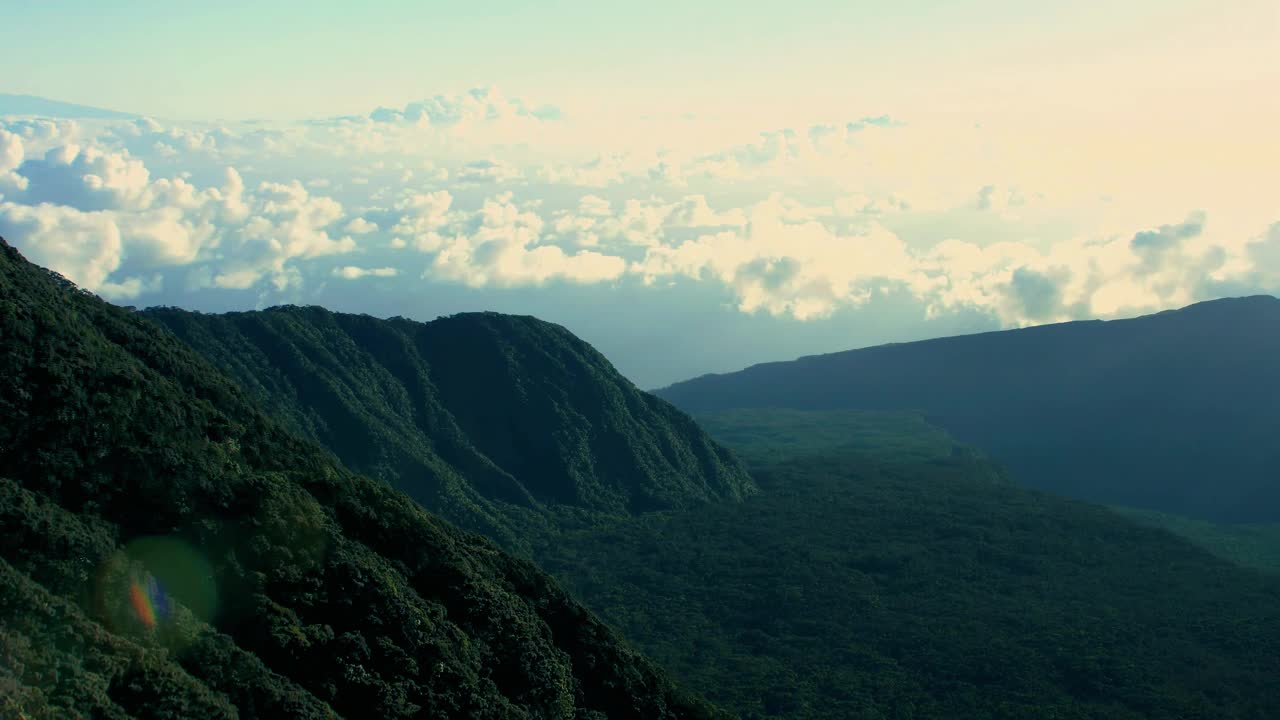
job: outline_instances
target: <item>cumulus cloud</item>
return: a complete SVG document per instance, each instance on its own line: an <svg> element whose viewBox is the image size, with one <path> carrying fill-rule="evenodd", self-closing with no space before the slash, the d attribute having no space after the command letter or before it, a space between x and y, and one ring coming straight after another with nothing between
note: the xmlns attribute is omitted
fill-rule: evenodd
<svg viewBox="0 0 1280 720"><path fill-rule="evenodd" d="M356 266L343 266L333 270L332 275L344 279L353 280L365 277L394 277L399 274L399 270L392 267L370 268L363 268Z"/></svg>
<svg viewBox="0 0 1280 720"><path fill-rule="evenodd" d="M412 102L401 108L378 107L369 115L373 121L388 123L404 123L426 126L450 128L485 123L499 122L516 118L539 122L555 121L561 119L563 113L557 108L548 104L533 108L520 98L507 98L497 87L484 87L453 95L438 95L424 100Z"/></svg>
<svg viewBox="0 0 1280 720"><path fill-rule="evenodd" d="M19 242L25 255L33 262L56 270L74 282L90 289L99 289L121 262L123 246L119 230L109 215L101 212L86 212L73 208L47 204L31 206L5 202L0 204L0 236Z"/></svg>
<svg viewBox="0 0 1280 720"><path fill-rule="evenodd" d="M509 192L485 200L480 209L473 213L460 213L436 235L439 241L437 246L423 249L437 251L427 276L459 281L473 287L542 284L550 280L562 280L579 283L590 283L616 279L626 271L626 263L622 258L593 251L566 253L561 247L542 243L543 222L539 214L516 206Z"/></svg>
<svg viewBox="0 0 1280 720"><path fill-rule="evenodd" d="M1224 278L1232 281L1234 292L1280 294L1280 222L1274 222L1262 233L1245 244L1241 261L1232 264L1238 269L1234 275L1226 274Z"/></svg>
<svg viewBox="0 0 1280 720"><path fill-rule="evenodd" d="M81 135L81 127L75 120L39 118L9 118L0 120L0 129L16 135L25 144L27 155L39 154L55 146L59 145L79 142Z"/></svg>
<svg viewBox="0 0 1280 720"><path fill-rule="evenodd" d="M41 159L26 160L17 170L27 181L25 190L17 199L28 204L49 203L68 206L87 211L130 208L135 209L148 204L145 195L151 176L143 163L122 153L106 152L94 146L63 145L48 151Z"/></svg>
<svg viewBox="0 0 1280 720"><path fill-rule="evenodd" d="M1155 273L1168 266L1170 259L1181 251L1186 240L1199 236L1204 230L1205 217L1203 213L1197 213L1182 223L1162 226L1156 229L1138 232L1129 242L1129 246L1140 261L1138 271L1144 274Z"/></svg>
<svg viewBox="0 0 1280 720"><path fill-rule="evenodd" d="M1232 289L1280 289L1280 225L1228 238L1213 213L1192 213L1179 222L1141 228L1151 212L1071 216L1070 227L1047 239L1039 235L1049 202L1026 177L986 178L987 165L929 180L918 168L955 161L944 141L920 137L887 116L777 130L738 140L715 135L712 145L639 148L580 142L593 152L568 159L541 155L545 136L576 131L557 113L487 88L347 117L284 126L167 124L148 119L94 125L31 119L0 121L0 230L32 256L90 289L119 299L180 288L294 290L310 277L409 283L398 263L418 252L427 278L477 287L633 281L657 285L681 278L724 285L740 310L811 320L865 304L886 289L916 297L935 315L976 307L1010 326L1160 309ZM360 264L315 262L359 251ZM961 232L966 221L984 230ZM505 189L518 185L522 201ZM1061 183L1050 195L1060 204Z"/></svg>
<svg viewBox="0 0 1280 720"><path fill-rule="evenodd" d="M787 314L802 320L825 317L841 306L857 306L867 301L878 284L887 281L912 282L917 269L902 240L874 222L857 234L843 234L814 219L793 220L786 201L776 195L750 209L745 227L703 235L674 246L660 245L650 247L644 259L633 267L650 282L660 277L674 275L717 280L734 289L742 312L766 311L778 315Z"/></svg>
<svg viewBox="0 0 1280 720"><path fill-rule="evenodd" d="M266 276L277 289L283 289L300 281L296 271L286 266L294 259L308 259L349 252L355 249L355 241L349 236L333 237L325 229L343 216L342 206L331 198L311 195L299 181L288 183L263 182L257 189L248 220L224 234L219 246L221 258L220 269L212 276L212 284L217 287L239 289L250 287Z"/></svg>
<svg viewBox="0 0 1280 720"><path fill-rule="evenodd" d="M7 193L11 195L16 193L25 191L28 185L26 178L20 175L16 171L23 161L25 154L25 149L21 138L17 135L5 130L0 130L0 199Z"/></svg>
<svg viewBox="0 0 1280 720"><path fill-rule="evenodd" d="M712 209L704 195L689 195L671 202L654 197L644 200L628 199L619 211L614 212L612 202L595 194L581 197L577 210L561 210L553 214L552 235L583 246L594 246L603 243L626 246L655 246L664 243L673 231L742 226L746 224L746 216L740 208L721 211Z"/></svg>
<svg viewBox="0 0 1280 720"><path fill-rule="evenodd" d="M372 222L362 217L358 217L351 220L345 227L345 231L351 234L358 235L373 233L378 231L379 227L376 222Z"/></svg>
<svg viewBox="0 0 1280 720"><path fill-rule="evenodd" d="M27 159L22 136L6 131L0 138L0 158L9 170L0 176L6 195L0 216L0 231L20 245L33 260L59 271L85 288L118 299L158 290L164 283L155 270L208 262L206 276L214 287L245 288L268 276L278 284L296 281L297 271L285 266L291 261L350 251L355 246L350 237L332 238L324 229L342 216L341 206L331 198L311 196L300 184L261 183L255 192L247 193L242 177L233 167L224 169L222 185L200 188L181 176L153 179L145 164L125 151L112 152L93 145L60 145L46 151L41 158ZM35 136L44 129L53 134L58 128L31 124L27 134Z"/></svg>
<svg viewBox="0 0 1280 720"><path fill-rule="evenodd" d="M17 169L22 163L25 152L22 140L17 134L4 130L0 130L0 172L9 172Z"/></svg>

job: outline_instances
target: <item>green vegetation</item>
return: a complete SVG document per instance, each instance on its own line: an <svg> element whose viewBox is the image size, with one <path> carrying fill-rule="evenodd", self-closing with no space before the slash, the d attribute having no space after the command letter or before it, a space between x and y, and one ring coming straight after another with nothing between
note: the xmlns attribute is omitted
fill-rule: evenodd
<svg viewBox="0 0 1280 720"><path fill-rule="evenodd" d="M701 414L697 416L700 425L715 438L731 447L749 464L759 467L794 459L819 456L836 456L852 460L865 459L878 464L911 467L921 465L967 466L975 475L984 475L994 482L1006 482L1004 472L997 466L985 461L981 453L958 442L943 430L928 423L918 412L874 412L843 410L816 411L744 409Z"/></svg>
<svg viewBox="0 0 1280 720"><path fill-rule="evenodd" d="M1270 718L1280 703L1273 662L1280 656L1280 580L1233 566L1162 530L1141 526L1104 508L1023 489L1005 480L1002 472L915 416L900 414L740 411L699 417L714 436L753 461L761 493L739 504L719 504L691 512L662 513L571 533L537 551L538 560L595 610L683 681L746 718L1079 718Z"/></svg>
<svg viewBox="0 0 1280 720"><path fill-rule="evenodd" d="M1280 577L1232 565L1154 523L1264 567L1266 544L1229 546L1218 529L1143 512L1140 517L1020 488L1000 467L917 412L733 410L692 418L630 386L599 354L555 325L486 312L419 324L291 307L216 317L165 309L137 313L113 307L27 262L0 241L0 659L0 717L207 718L723 718L728 716L676 685L535 566L429 513L416 500L541 561L581 599L690 687L750 720L847 718L1270 719L1280 704ZM733 448L753 469L747 472L712 436Z"/></svg>
<svg viewBox="0 0 1280 720"><path fill-rule="evenodd" d="M456 530L385 484L347 471L329 454L268 419L242 390L171 334L135 313L108 305L55 275L31 265L0 240L0 550L0 716L31 718L560 718L718 718L718 711L680 690L530 563L506 555L482 537Z"/></svg>
<svg viewBox="0 0 1280 720"><path fill-rule="evenodd" d="M483 313L457 315L428 323L333 313L317 307L277 307L265 311L209 315L159 307L146 311L241 384L250 395L291 429L328 447L350 468L388 482L461 527L486 534L510 550L527 553L529 539L608 516L687 507L713 500L738 500L755 490L739 461L705 435L691 418L664 401L636 389L599 353L561 327L532 318Z"/></svg>
<svg viewBox="0 0 1280 720"><path fill-rule="evenodd" d="M1165 529L1187 539L1217 556L1243 566L1274 573L1280 573L1280 524L1231 524L1215 523L1145 510L1118 507L1113 509L1125 516L1144 524Z"/></svg>
<svg viewBox="0 0 1280 720"><path fill-rule="evenodd" d="M1017 483L1103 504L1147 509L1216 522L1280 523L1280 450L1274 431L1280 424L1280 375L1275 372L1275 358L1280 357L1280 299L1268 295L1218 300L1130 320L1076 322L875 347L755 366L733 373L700 377L656 392L693 414L739 408L785 408L803 410L916 411L966 444L976 446L1007 467Z"/></svg>

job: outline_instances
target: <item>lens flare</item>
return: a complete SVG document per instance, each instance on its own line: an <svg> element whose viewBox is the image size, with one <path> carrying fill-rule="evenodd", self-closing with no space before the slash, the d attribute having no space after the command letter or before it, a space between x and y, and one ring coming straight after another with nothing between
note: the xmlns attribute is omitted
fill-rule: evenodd
<svg viewBox="0 0 1280 720"><path fill-rule="evenodd" d="M146 536L132 539L118 552L105 559L98 572L93 597L95 611L100 619L118 632L143 631L154 634L153 638L173 650L190 640L190 622L203 623L212 622L216 616L218 600L213 570L202 552L178 536Z"/></svg>
<svg viewBox="0 0 1280 720"><path fill-rule="evenodd" d="M134 580L129 586L129 602L138 620L149 629L154 629L159 621L168 617L170 613L170 599L159 582L153 577L148 576L145 580Z"/></svg>

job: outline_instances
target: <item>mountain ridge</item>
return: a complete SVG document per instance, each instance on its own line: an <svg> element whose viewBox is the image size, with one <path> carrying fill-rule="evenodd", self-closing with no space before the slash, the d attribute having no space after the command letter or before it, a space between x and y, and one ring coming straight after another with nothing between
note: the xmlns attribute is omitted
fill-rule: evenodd
<svg viewBox="0 0 1280 720"><path fill-rule="evenodd" d="M1123 320L1074 322L870 347L753 366L734 373L703 376L654 391L689 412L751 407L920 411L965 442L976 445L1008 465L1021 483L1098 502L1145 508L1211 520L1266 522L1280 518L1280 485L1274 479L1280 459L1268 429L1280 424L1280 381L1265 358L1280 356L1280 300L1266 295L1202 302L1177 310Z"/></svg>
<svg viewBox="0 0 1280 720"><path fill-rule="evenodd" d="M48 117L76 119L134 119L142 117L138 114L122 112L80 104L60 101L33 95L0 93L0 116L10 115L19 116L30 115Z"/></svg>
<svg viewBox="0 0 1280 720"><path fill-rule="evenodd" d="M483 537L453 527L384 483L350 472L319 446L289 433L257 407L246 392L166 330L130 311L107 304L58 275L29 264L14 247L0 243L0 459L0 609L0 713L35 718L237 718L444 717L597 720L607 717L713 718L724 714L678 687L528 561L509 556Z"/></svg>
<svg viewBox="0 0 1280 720"><path fill-rule="evenodd" d="M687 414L631 385L602 354L564 328L529 316L466 312L427 322L330 312L320 307L281 306L259 311L217 314L195 313L174 308L150 308L140 315L163 325L234 378L294 430L332 450L346 465L399 486L420 502L462 526L493 537L510 549L526 550L529 536L553 533L568 513L632 514L705 502L734 501L754 492L754 485L734 456L708 438Z"/></svg>
<svg viewBox="0 0 1280 720"><path fill-rule="evenodd" d="M1031 326L942 336L917 340L884 343L828 352L797 356L790 360L779 360L757 363L735 370L717 373L706 373L663 386L652 388L649 392L660 395L679 386L707 379L733 375L757 368L778 366L848 353L884 348L925 344L962 338L971 338L1070 326L1081 326L1120 323L1203 309L1224 307L1228 305L1242 305L1247 303L1261 307L1280 306L1280 297L1266 294L1221 298L1197 302L1180 308L1167 309L1144 315L1125 318L1072 320Z"/></svg>

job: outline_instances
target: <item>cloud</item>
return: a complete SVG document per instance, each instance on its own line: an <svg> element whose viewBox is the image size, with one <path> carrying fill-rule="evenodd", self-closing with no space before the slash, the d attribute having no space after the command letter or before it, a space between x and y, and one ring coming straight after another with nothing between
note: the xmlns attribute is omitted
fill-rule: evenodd
<svg viewBox="0 0 1280 720"><path fill-rule="evenodd" d="M1203 213L1197 213L1182 223L1170 225L1163 225L1156 229L1139 232L1131 239L1129 246L1141 260L1140 271L1144 273L1152 273L1157 272L1167 265L1171 257L1178 253L1186 240L1199 236L1204 230L1205 217Z"/></svg>
<svg viewBox="0 0 1280 720"><path fill-rule="evenodd" d="M562 280L579 283L593 283L619 278L626 270L626 263L622 258L593 251L567 253L560 247L542 243L543 220L534 212L522 209L515 204L509 192L485 200L478 212L460 213L437 234L438 245L424 249L437 251L426 276L457 281L472 287L497 286L539 285L551 280Z"/></svg>
<svg viewBox="0 0 1280 720"><path fill-rule="evenodd" d="M497 87L484 87L453 95L439 95L423 100L409 103L401 108L378 107L369 116L373 121L383 123L401 123L442 128L451 128L506 121L514 118L537 122L551 122L563 119L563 113L555 106L543 105L533 109L521 98L506 98Z"/></svg>
<svg viewBox="0 0 1280 720"><path fill-rule="evenodd" d="M363 268L355 266L343 266L333 270L332 275L341 278L351 280L359 279L365 277L394 277L399 274L399 270L393 267L371 268Z"/></svg>
<svg viewBox="0 0 1280 720"><path fill-rule="evenodd" d="M933 315L977 308L1010 326L1159 309L1222 293L1280 288L1280 224L1261 232L1223 213L1193 212L1179 222L1142 228L1142 222L1162 217L1141 204L1097 200L1099 188L1086 186L1069 195L1064 180L1047 196L1024 189L1044 186L1045 176L984 176L1006 167L982 160L989 150L961 132L933 138L886 116L786 128L735 139L719 131L673 139L672 146L608 145L619 132L603 132L601 143L583 140L572 120L489 89L429 99L364 115L278 126L170 124L148 119L82 124L36 120L0 121L0 227L25 250L89 289L121 298L161 291L177 302L182 288L293 292L315 277L406 283L400 262L418 252L430 280L493 288L633 280L659 286L680 278L722 285L740 310L810 321L864 305L883 292L911 295ZM569 159L545 152L548 138L577 142ZM317 260L359 253L359 265ZM501 190L518 184L522 199Z"/></svg>
<svg viewBox="0 0 1280 720"><path fill-rule="evenodd" d="M156 155L164 157L184 157L189 159L193 155L219 155L222 144L232 142L235 137L232 132L224 128L208 131L163 125L152 118L141 118L132 122L116 126L113 134L124 148L138 155Z"/></svg>
<svg viewBox="0 0 1280 720"><path fill-rule="evenodd" d="M1026 204L1027 198L1016 188L998 187L990 184L982 187L978 192L975 204L976 209L982 211L990 211L1007 214L1011 209Z"/></svg>
<svg viewBox="0 0 1280 720"><path fill-rule="evenodd" d="M694 176L742 180L781 174L791 174L801 164L808 173L828 174L848 169L845 160L869 139L865 136L906 125L886 116L878 116L837 124L813 125L801 130L786 128L760 133L755 141L738 145L722 151L698 156L684 164L677 174L685 177Z"/></svg>
<svg viewBox="0 0 1280 720"><path fill-rule="evenodd" d="M593 217L609 217L612 212L610 200L594 195L585 195L579 201L579 212L583 215Z"/></svg>
<svg viewBox="0 0 1280 720"><path fill-rule="evenodd" d="M47 152L42 159L26 160L17 170L27 181L25 192L16 198L27 204L49 203L68 206L87 211L143 207L148 203L145 193L149 185L150 175L143 163L122 153L106 152L94 146L62 145Z"/></svg>
<svg viewBox="0 0 1280 720"><path fill-rule="evenodd" d="M362 235L377 232L379 228L378 224L370 221L362 217L356 217L347 224L344 228L346 232L356 235Z"/></svg>
<svg viewBox="0 0 1280 720"><path fill-rule="evenodd" d="M435 251L443 245L444 241L438 231L451 221L450 209L454 198L448 191L440 190L427 193L409 193L396 203L396 209L402 213L390 231L398 236L410 236L418 249L425 252Z"/></svg>
<svg viewBox="0 0 1280 720"><path fill-rule="evenodd" d="M1067 311L1064 306L1062 293L1063 277L1052 277L1048 274L1025 267L1019 267L1013 271L1008 288L1009 297L1015 304L1014 314L1027 320L1045 322L1061 317Z"/></svg>
<svg viewBox="0 0 1280 720"><path fill-rule="evenodd" d="M24 159L25 151L14 132L0 136L3 163L17 168L0 175L6 195L0 227L35 260L64 274L83 287L117 299L160 290L164 280L155 270L204 263L210 286L245 289L267 276L278 287L296 282L299 276L291 261L351 251L355 243L350 237L332 238L324 229L342 216L341 205L329 198L312 196L298 183L261 183L254 193L247 192L242 177L234 168L224 168L222 186L197 187L182 176L154 179L145 164L125 151L112 152L93 145L61 145L48 150L41 159ZM42 126L28 128L34 135Z"/></svg>
<svg viewBox="0 0 1280 720"><path fill-rule="evenodd" d="M453 176L458 183L479 184L502 183L520 179L523 175L518 169L504 162L493 160L478 160L467 163L456 171Z"/></svg>
<svg viewBox="0 0 1280 720"><path fill-rule="evenodd" d="M21 137L14 133L4 130L0 130L0 173L6 173L17 169L22 163L25 153L24 147Z"/></svg>
<svg viewBox="0 0 1280 720"><path fill-rule="evenodd" d="M80 286L95 290L105 287L109 276L119 267L123 253L123 245L119 229L108 214L100 212L84 212L74 208L47 204L32 206L3 202L0 206L0 235L19 244L25 255L33 262L54 269Z"/></svg>
<svg viewBox="0 0 1280 720"><path fill-rule="evenodd" d="M1226 291L1235 294L1250 294L1257 293L1280 294L1280 222L1275 222L1259 235L1246 243L1243 249L1243 257L1233 264L1236 269L1236 273L1227 273L1214 280L1226 280Z"/></svg>
<svg viewBox="0 0 1280 720"><path fill-rule="evenodd" d="M25 156L25 149L22 140L18 135L4 130L0 130L0 200L7 193L11 195L25 191L29 182L15 171L21 165Z"/></svg>
<svg viewBox="0 0 1280 720"><path fill-rule="evenodd" d="M301 281L295 270L286 266L291 260L308 259L350 252L357 246L350 236L334 238L325 229L343 216L342 206L331 198L311 195L299 181L288 183L263 182L258 187L249 210L250 215L243 224L224 233L219 245L220 257L219 269L212 277L212 286L233 289L249 288L265 276L278 291Z"/></svg>
<svg viewBox="0 0 1280 720"><path fill-rule="evenodd" d="M765 311L775 315L789 315L804 321L827 316L840 307L861 305L869 299L873 290L889 281L911 283L916 266L899 237L872 221L856 234L843 234L814 219L794 219L794 207L777 195L749 209L744 228L703 235L675 246L661 245L649 247L644 259L633 267L649 282L664 276L680 275L697 279L715 279L730 287L736 295L739 309L745 312Z"/></svg>
<svg viewBox="0 0 1280 720"><path fill-rule="evenodd" d="M654 161L639 155L620 153L611 153L597 156L584 162L551 164L545 164L538 169L536 174L538 178L549 183L601 188L620 183L629 178L644 177L652 174Z"/></svg>
<svg viewBox="0 0 1280 720"><path fill-rule="evenodd" d="M81 135L81 127L75 120L37 118L11 118L9 119L0 119L0 129L18 136L25 143L27 155L41 153L55 146L78 142Z"/></svg>

